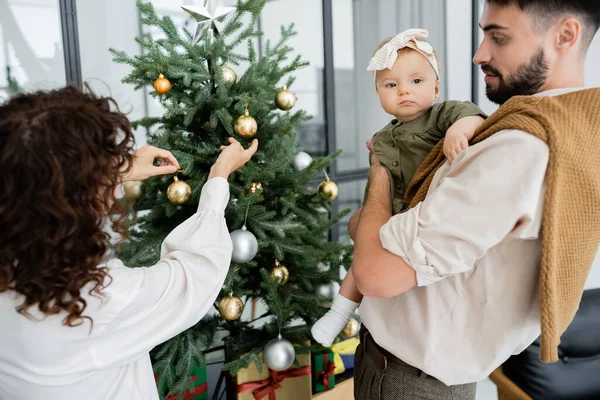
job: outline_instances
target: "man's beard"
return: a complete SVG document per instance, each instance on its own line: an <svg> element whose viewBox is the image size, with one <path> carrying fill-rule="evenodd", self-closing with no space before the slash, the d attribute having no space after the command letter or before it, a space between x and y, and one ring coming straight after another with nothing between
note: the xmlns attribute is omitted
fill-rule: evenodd
<svg viewBox="0 0 600 400"><path fill-rule="evenodd" d="M486 95L490 101L500 105L504 103L513 96L520 95L531 95L537 93L544 84L547 78L548 66L544 56L544 52L541 47L530 61L521 65L514 74L504 77L501 72L491 65L486 63L480 67L484 73L492 74L498 77L499 83L496 88L492 88L490 84L486 84Z"/></svg>

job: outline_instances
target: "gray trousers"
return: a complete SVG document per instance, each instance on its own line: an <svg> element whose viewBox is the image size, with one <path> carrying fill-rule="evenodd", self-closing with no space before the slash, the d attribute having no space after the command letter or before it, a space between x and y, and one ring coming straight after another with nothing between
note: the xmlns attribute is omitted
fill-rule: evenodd
<svg viewBox="0 0 600 400"><path fill-rule="evenodd" d="M476 383L452 386L448 386L435 378L427 375L416 368L390 363L383 369L378 366L366 352L362 342L356 350L354 370L354 392L355 400L475 400L476 394ZM368 340L372 340L369 336Z"/></svg>

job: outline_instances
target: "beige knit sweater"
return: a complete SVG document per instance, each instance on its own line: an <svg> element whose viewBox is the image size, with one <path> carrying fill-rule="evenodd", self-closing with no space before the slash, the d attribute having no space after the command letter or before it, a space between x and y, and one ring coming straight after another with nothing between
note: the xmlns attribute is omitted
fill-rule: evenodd
<svg viewBox="0 0 600 400"><path fill-rule="evenodd" d="M543 245L540 273L541 341L540 359L544 362L553 362L558 360L557 348L560 342L560 337L572 320L578 308L585 283L600 242L600 88L577 91L557 96L515 96L505 103L480 126L470 144L475 144L502 130L517 129L527 132L546 142L549 147L549 159L546 176L547 186L543 213L542 234ZM442 141L435 147L416 172L405 194L405 201L410 201L409 209L424 199L436 171L445 161Z"/></svg>

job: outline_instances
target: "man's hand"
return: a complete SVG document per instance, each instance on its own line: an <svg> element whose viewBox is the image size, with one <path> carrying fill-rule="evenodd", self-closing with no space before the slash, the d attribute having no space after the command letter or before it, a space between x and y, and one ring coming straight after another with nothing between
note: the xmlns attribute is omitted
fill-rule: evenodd
<svg viewBox="0 0 600 400"><path fill-rule="evenodd" d="M364 296L379 297L391 297L410 289L416 285L416 272L400 257L395 255L384 249L380 239L379 233L383 225L387 223L392 216L392 208L390 190L390 180L387 172L373 152L373 145L371 141L366 144L371 152L371 167L369 173L369 187L366 200L362 208L351 218L349 226L349 234L353 235L354 245L352 272L358 289ZM359 219L357 224L352 219ZM385 265L385 271L381 267Z"/></svg>
<svg viewBox="0 0 600 400"><path fill-rule="evenodd" d="M355 238L356 231L358 224L359 219L362 211L362 207L361 207L353 214L349 221L348 226L348 233L351 239L354 240Z"/></svg>
<svg viewBox="0 0 600 400"><path fill-rule="evenodd" d="M371 166L369 170L369 188L366 202L375 202L385 210L391 212L392 207L391 202L391 194L388 174L385 168L381 164L377 156L373 150L373 144L370 139L367 143L367 147L371 153Z"/></svg>
<svg viewBox="0 0 600 400"><path fill-rule="evenodd" d="M384 170L377 156L374 152L374 148L373 141L369 139L366 143L366 145L370 153L371 165L369 172L369 176L373 173L380 173L382 169L383 170Z"/></svg>

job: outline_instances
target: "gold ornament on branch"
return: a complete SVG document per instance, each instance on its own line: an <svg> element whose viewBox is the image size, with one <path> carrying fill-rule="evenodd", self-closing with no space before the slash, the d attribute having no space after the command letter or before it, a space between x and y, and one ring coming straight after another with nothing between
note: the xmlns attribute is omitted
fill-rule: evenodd
<svg viewBox="0 0 600 400"><path fill-rule="evenodd" d="M174 176L174 182L172 182L168 188L167 193L168 198L173 204L180 205L184 204L191 198L192 192L190 185L183 181L179 180L177 176ZM183 172L183 170L179 170L176 172Z"/></svg>
<svg viewBox="0 0 600 400"><path fill-rule="evenodd" d="M262 184L257 182L253 182L249 189L247 190L247 194L251 194L260 195L262 192L263 191Z"/></svg>
<svg viewBox="0 0 600 400"><path fill-rule="evenodd" d="M296 102L296 97L294 93L288 90L286 86L283 86L283 89L279 92L277 94L275 98L275 103L278 109L286 111L293 108Z"/></svg>
<svg viewBox="0 0 600 400"><path fill-rule="evenodd" d="M257 130L257 124L256 120L252 117L250 115L247 107L246 106L244 114L237 118L234 125L234 131L239 135L244 138L251 138L256 134Z"/></svg>
<svg viewBox="0 0 600 400"><path fill-rule="evenodd" d="M228 85L229 86L233 86L237 81L237 76L234 70L228 66L224 66L222 69L222 76L224 83Z"/></svg>
<svg viewBox="0 0 600 400"><path fill-rule="evenodd" d="M220 300L218 307L219 312L222 317L227 320L230 321L236 320L241 317L244 309L244 305L242 301L239 297L235 296L230 291L229 295L228 295Z"/></svg>
<svg viewBox="0 0 600 400"><path fill-rule="evenodd" d="M328 176L326 176L326 179L319 185L318 189L322 196L327 199L331 201L335 200L339 194L339 190L337 186L334 182L330 180Z"/></svg>
<svg viewBox="0 0 600 400"><path fill-rule="evenodd" d="M125 195L127 199L132 200L136 200L142 197L142 181L127 181L123 183L123 190Z"/></svg>
<svg viewBox="0 0 600 400"><path fill-rule="evenodd" d="M155 80L154 84L154 88L158 94L163 95L169 92L171 88L171 84L169 80L165 78L163 74L159 74L159 78Z"/></svg>
<svg viewBox="0 0 600 400"><path fill-rule="evenodd" d="M345 337L350 338L355 337L358 333L360 328L360 324L358 322L355 318L351 317L342 332Z"/></svg>
<svg viewBox="0 0 600 400"><path fill-rule="evenodd" d="M282 286L286 284L289 278L289 272L287 268L283 265L280 264L278 260L275 261L275 265L273 268L270 273L271 278L272 278L278 281L279 285Z"/></svg>

